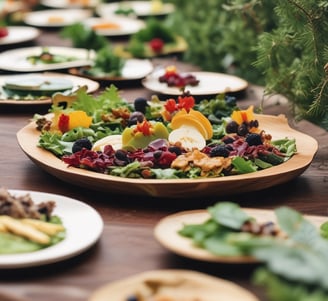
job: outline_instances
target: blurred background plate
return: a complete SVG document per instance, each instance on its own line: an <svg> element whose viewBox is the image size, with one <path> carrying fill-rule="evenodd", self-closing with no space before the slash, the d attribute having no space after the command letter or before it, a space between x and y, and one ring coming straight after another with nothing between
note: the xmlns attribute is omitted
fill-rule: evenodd
<svg viewBox="0 0 328 301"><path fill-rule="evenodd" d="M24 26L7 26L8 34L6 37L0 38L0 45L7 45L20 43L28 41L30 41L36 38L40 35L40 31L37 29L32 27Z"/></svg>
<svg viewBox="0 0 328 301"><path fill-rule="evenodd" d="M123 67L121 76L94 75L88 74L89 67L73 68L69 69L69 73L75 75L89 78L94 80L114 82L129 81L135 80L139 80L147 76L153 70L153 66L150 60L144 59L127 59Z"/></svg>
<svg viewBox="0 0 328 301"><path fill-rule="evenodd" d="M133 34L137 32L145 27L144 21L137 19L126 17L117 16L113 15L114 16L109 16L101 18L91 18L87 19L83 22L86 26L95 30L97 34L105 36L116 36L129 35Z"/></svg>
<svg viewBox="0 0 328 301"><path fill-rule="evenodd" d="M187 73L193 75L199 80L199 84L196 86L186 86L185 90L190 92L191 95L212 95L224 93L238 92L246 89L249 83L245 80L236 76L221 73L207 72L203 72L193 72ZM181 89L177 87L169 87L167 83L163 83L159 82L159 77L165 73L165 69L161 70L158 70L145 78L142 82L143 86L148 89L155 92L162 94L169 95L181 95Z"/></svg>
<svg viewBox="0 0 328 301"><path fill-rule="evenodd" d="M41 47L37 46L35 47L31 47L19 48L10 50L0 53L0 69L9 71L24 72L32 72L52 70L65 69L82 66L87 66L92 64L95 53L86 49L81 48L59 47L54 46L48 47ZM47 49L50 54L70 58L70 60L56 63L40 63L32 64L28 59L28 57L33 56L37 56L41 54L45 50L43 49Z"/></svg>
<svg viewBox="0 0 328 301"><path fill-rule="evenodd" d="M76 23L86 19L92 16L92 11L84 9L52 9L48 10L44 10L31 12L26 13L24 17L24 22L28 25L39 27L62 27Z"/></svg>
<svg viewBox="0 0 328 301"><path fill-rule="evenodd" d="M99 88L99 83L90 79L80 77L76 76L63 74L61 73L56 73L47 72L43 73L36 73L28 74L10 75L0 76L0 105L30 105L51 104L51 97L31 99L30 100L26 99L13 99L8 96L1 88L8 79L26 78L26 76L35 77L40 77L46 80L50 78L56 78L65 79L71 81L73 85L72 91L78 90L77 89L82 86L87 86L87 92L91 93L95 91Z"/></svg>
<svg viewBox="0 0 328 301"><path fill-rule="evenodd" d="M156 5L156 1L121 1L123 2L103 3L96 7L96 12L99 16L104 17L121 13L126 12L132 10L134 15L140 17L155 16L166 15L174 12L175 8L174 4L170 3L161 3L161 5Z"/></svg>
<svg viewBox="0 0 328 301"><path fill-rule="evenodd" d="M100 0L41 0L40 3L41 4L48 7L53 8L63 8L82 7L94 7L100 3L102 1Z"/></svg>

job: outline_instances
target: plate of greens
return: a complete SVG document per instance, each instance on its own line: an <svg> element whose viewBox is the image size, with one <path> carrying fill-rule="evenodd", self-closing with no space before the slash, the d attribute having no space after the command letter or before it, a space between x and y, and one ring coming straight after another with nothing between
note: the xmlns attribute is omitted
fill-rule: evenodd
<svg viewBox="0 0 328 301"><path fill-rule="evenodd" d="M236 109L234 102L219 95L211 100L206 99L197 104L191 95L182 95L176 100L172 98L162 101L153 96L150 100L137 98L133 104L126 102L119 94L114 85L95 97L79 92L71 107L59 108L54 104L53 113L37 118L17 133L19 145L31 160L51 174L65 181L94 189L112 193L177 198L215 196L260 190L287 182L303 173L311 163L318 147L317 140L290 127L285 116L276 116L253 113L253 106L245 110ZM52 126L44 128L45 119L49 121ZM145 105L143 115L141 105ZM236 130L240 134L232 134Z"/></svg>
<svg viewBox="0 0 328 301"><path fill-rule="evenodd" d="M39 248L41 242L35 243L34 249L28 245L32 245L29 237L22 238L17 236L13 238L9 237L5 234L1 233L1 240L6 242L2 244L2 251L0 255L0 268L7 269L23 268L27 267L38 266L53 263L67 259L77 255L88 249L98 241L103 231L103 222L99 214L90 206L77 200L64 196L53 194L34 191L14 190L7 190L13 199L26 198L27 195L36 205L45 202L52 202L54 206L52 215L61 221L62 226L64 227L63 236L59 242L45 245ZM81 237L81 231L85 234ZM9 221L5 220L7 226ZM19 218L16 222L20 222ZM31 224L35 223L35 219ZM9 245L11 249L8 251ZM26 250L30 247L30 251Z"/></svg>
<svg viewBox="0 0 328 301"><path fill-rule="evenodd" d="M247 208L240 208L237 204L226 202L220 202L204 210L195 210L185 211L170 215L159 221L154 230L154 234L158 242L169 250L181 256L203 261L214 262L237 263L255 263L261 260L254 255L261 248L272 248L278 245L287 243L288 230L285 230L290 222L296 220L295 225L304 219L316 226L319 234L321 225L328 221L326 216L302 216L290 208L284 207L275 210L271 210Z"/></svg>
<svg viewBox="0 0 328 301"><path fill-rule="evenodd" d="M29 105L52 104L52 95L58 92L65 93L70 93L80 88L85 86L88 93L96 91L99 87L99 83L90 79L76 76L52 72L46 72L42 73L31 73L0 76L0 105Z"/></svg>
<svg viewBox="0 0 328 301"><path fill-rule="evenodd" d="M24 72L33 72L64 69L82 66L87 66L91 64L95 54L93 51L81 48L59 47L56 46L46 47L35 46L37 47L29 47L16 49L5 51L0 54L0 69L9 71Z"/></svg>

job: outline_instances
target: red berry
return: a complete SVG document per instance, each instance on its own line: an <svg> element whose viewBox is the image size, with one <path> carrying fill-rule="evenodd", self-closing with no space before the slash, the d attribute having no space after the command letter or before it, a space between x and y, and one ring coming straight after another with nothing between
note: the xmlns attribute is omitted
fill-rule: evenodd
<svg viewBox="0 0 328 301"><path fill-rule="evenodd" d="M0 27L0 38L6 37L9 33L8 29L5 27Z"/></svg>
<svg viewBox="0 0 328 301"><path fill-rule="evenodd" d="M158 38L153 38L155 39L152 39L149 43L152 50L156 53L158 53L162 52L164 45L164 41L162 39Z"/></svg>

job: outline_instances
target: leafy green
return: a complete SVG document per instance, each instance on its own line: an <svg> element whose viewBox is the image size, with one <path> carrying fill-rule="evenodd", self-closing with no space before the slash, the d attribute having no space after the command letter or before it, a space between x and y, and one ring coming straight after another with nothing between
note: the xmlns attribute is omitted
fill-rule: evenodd
<svg viewBox="0 0 328 301"><path fill-rule="evenodd" d="M249 160L245 160L244 158L238 156L234 158L233 157L232 164L237 171L238 173L242 174L249 173L257 171L257 167L253 162Z"/></svg>
<svg viewBox="0 0 328 301"><path fill-rule="evenodd" d="M65 154L68 154L72 152L72 150L73 142L65 142L61 140L61 136L57 133L52 133L47 131L43 131L39 137L38 146L48 150L50 151L57 156L60 157Z"/></svg>
<svg viewBox="0 0 328 301"><path fill-rule="evenodd" d="M62 37L71 39L73 46L79 48L93 49L97 51L98 50L109 46L109 42L106 37L98 35L94 30L85 26L81 23L75 23L71 25L66 26L62 29L60 33Z"/></svg>
<svg viewBox="0 0 328 301"><path fill-rule="evenodd" d="M217 222L219 224L228 227L232 229L239 230L241 227L246 221L250 219L250 218L237 204L229 202L220 202L213 206L208 208L208 210L213 220Z"/></svg>

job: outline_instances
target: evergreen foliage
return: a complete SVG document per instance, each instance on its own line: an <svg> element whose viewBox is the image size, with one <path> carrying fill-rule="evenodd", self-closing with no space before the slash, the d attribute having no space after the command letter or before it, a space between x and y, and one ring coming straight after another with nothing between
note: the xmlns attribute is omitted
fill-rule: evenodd
<svg viewBox="0 0 328 301"><path fill-rule="evenodd" d="M260 37L257 49L258 56L255 66L264 72L265 77L266 93L270 94L274 93L278 93L286 96L293 105L297 117L308 119L328 129L328 17L328 2L324 0L276 0L275 12L278 18L278 27L272 31L267 33L263 33Z"/></svg>

